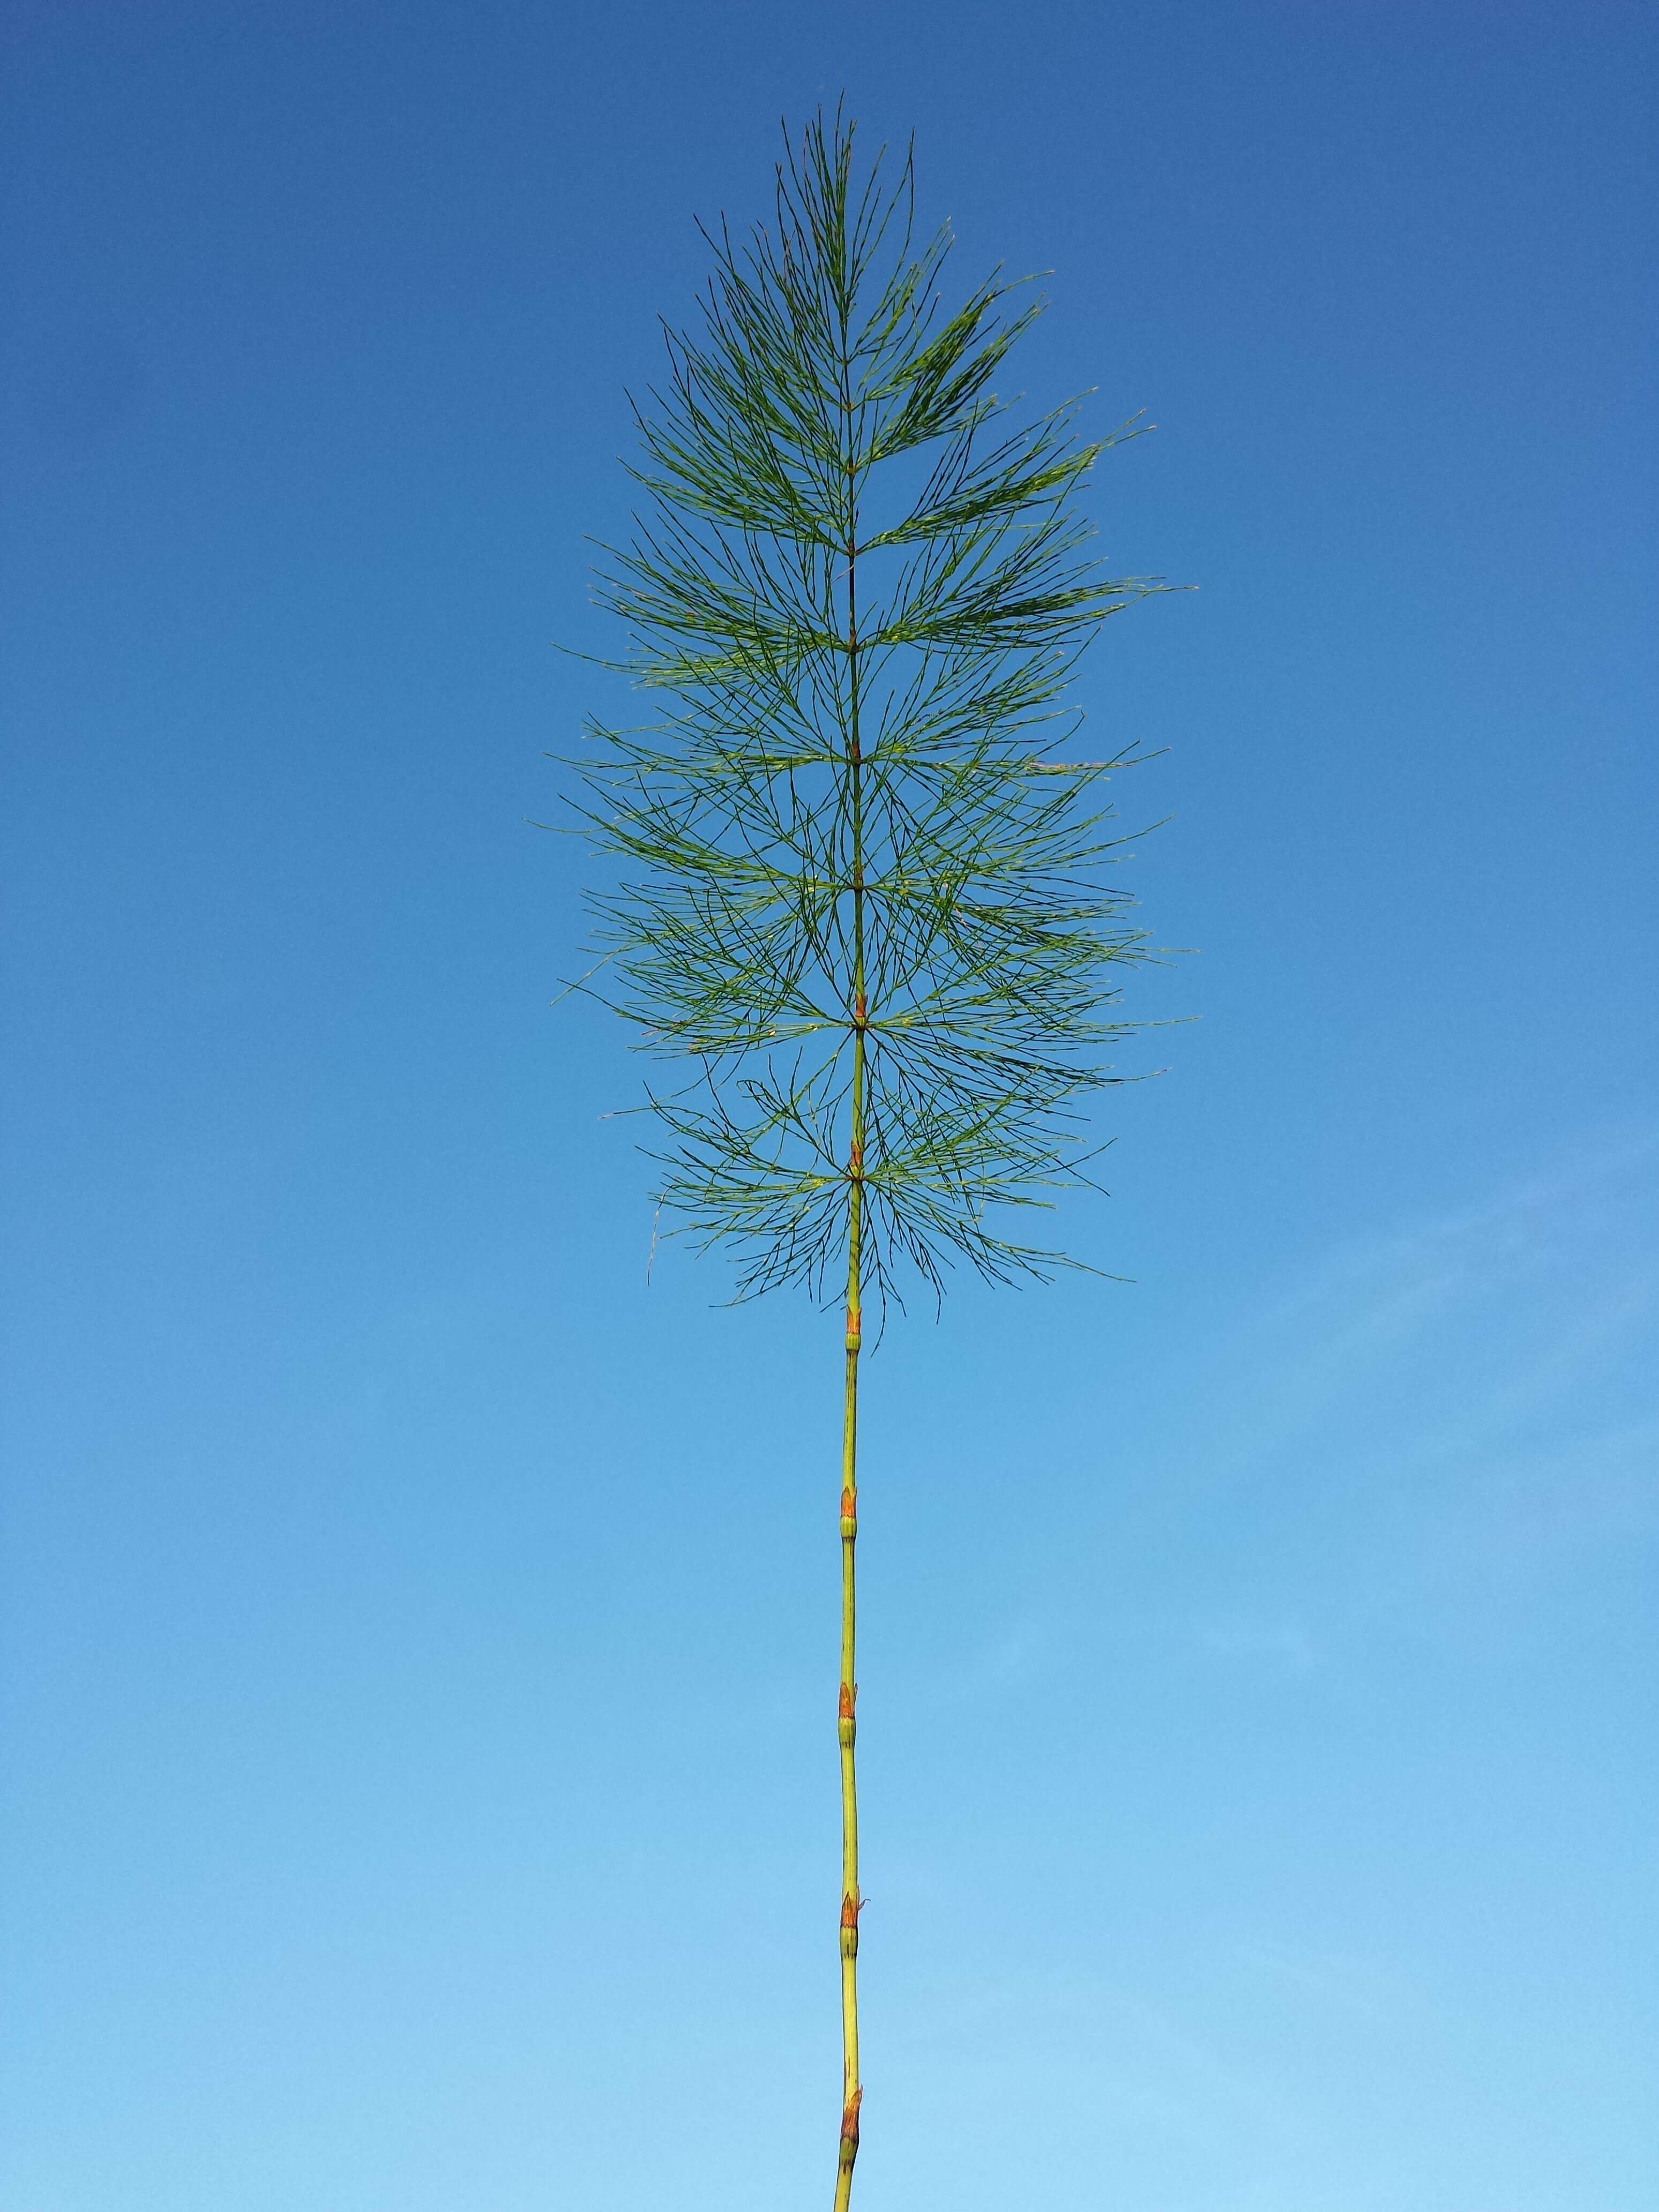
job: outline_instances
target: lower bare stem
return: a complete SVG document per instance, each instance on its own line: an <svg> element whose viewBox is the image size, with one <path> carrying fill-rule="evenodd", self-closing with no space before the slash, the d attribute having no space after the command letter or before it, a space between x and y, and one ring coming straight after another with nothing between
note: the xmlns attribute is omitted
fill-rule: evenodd
<svg viewBox="0 0 1659 2212"><path fill-rule="evenodd" d="M836 2169L835 2212L847 2212L859 2140L859 2115L861 2099L857 1998L857 1960L860 1908L855 1755L855 1589L857 1383L861 1333L859 1270L859 1191L855 1184L848 1284L841 1528L842 1569L841 1668L838 1717L842 1816L842 1874L839 1942L840 1945L844 2066L843 2109Z"/></svg>

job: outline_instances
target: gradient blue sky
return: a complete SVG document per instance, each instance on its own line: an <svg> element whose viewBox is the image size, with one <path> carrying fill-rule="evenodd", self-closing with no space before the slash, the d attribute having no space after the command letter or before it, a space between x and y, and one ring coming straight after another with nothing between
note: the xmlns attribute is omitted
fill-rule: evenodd
<svg viewBox="0 0 1659 2212"><path fill-rule="evenodd" d="M1035 392L1098 387L1096 422L1160 425L1097 480L1114 562L1199 585L1115 623L1082 691L1102 741L1170 749L1124 787L1133 823L1169 814L1132 880L1161 939L1196 955L1137 986L1135 1011L1188 1024L1145 1037L1113 1104L1109 1200L1066 1222L1072 1241L1133 1281L994 1296L969 1288L890 1337L868 1380L864 1562L867 2212L1654 2212L1656 50L1651 10L1583 4L602 7L10 0L3 49L7 1473L0 2200L9 2212L775 2212L828 2200L838 2086L834 1711L836 1330L801 1302L721 1310L719 1263L668 1252L646 1282L651 1224L629 1123L640 1070L613 1024L568 1003L549 1011L578 934L579 854L524 825L555 805L542 756L611 702L549 641L599 644L582 536L616 532L625 509L623 387L652 372L704 265L691 218L763 211L781 117L845 90L872 137L917 134L923 212L955 220L963 280L994 260L1052 270L1053 313L1025 349Z"/></svg>

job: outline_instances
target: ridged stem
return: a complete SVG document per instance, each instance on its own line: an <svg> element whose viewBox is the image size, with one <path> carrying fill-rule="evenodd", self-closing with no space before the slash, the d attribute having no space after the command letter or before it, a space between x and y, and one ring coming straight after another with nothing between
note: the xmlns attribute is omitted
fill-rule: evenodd
<svg viewBox="0 0 1659 2212"><path fill-rule="evenodd" d="M842 1869L839 1939L840 1946L844 2071L842 2118L838 2149L835 2212L847 2212L858 2144L861 2086L860 2072L857 1966L860 1907L856 1771L855 1588L857 1391L861 1330L859 1302L859 1249L862 1194L855 1183L851 1205L841 1515L842 1571L841 1678L838 1711L842 1823Z"/></svg>
<svg viewBox="0 0 1659 2212"><path fill-rule="evenodd" d="M848 1177L848 1259L845 1347L845 1386L840 1531L842 1544L842 1626L838 1720L842 1821L842 1873L839 1934L843 2045L843 2100L836 2180L835 2212L847 2212L858 2147L862 2091L860 2068L857 1972L860 1908L855 1740L857 1398L861 1333L861 1259L866 1001L865 988L862 805L856 587L855 477L848 453L848 630L850 696L848 763L854 915L853 1067Z"/></svg>

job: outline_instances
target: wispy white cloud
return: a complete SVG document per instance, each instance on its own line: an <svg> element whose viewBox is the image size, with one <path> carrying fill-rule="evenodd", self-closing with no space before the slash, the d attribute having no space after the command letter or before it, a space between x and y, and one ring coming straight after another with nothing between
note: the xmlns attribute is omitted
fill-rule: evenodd
<svg viewBox="0 0 1659 2212"><path fill-rule="evenodd" d="M1328 1423L1347 1429L1351 1450L1447 1454L1487 1440L1510 1421L1540 1413L1652 1335L1659 1307L1659 1139L1645 1137L1589 1153L1485 1200L1331 1253L1282 1288L1218 1346L1200 1395L1206 1416L1188 1425L1210 1474L1245 1479ZM1377 1398L1363 1425L1354 1419L1367 1397Z"/></svg>
<svg viewBox="0 0 1659 2212"><path fill-rule="evenodd" d="M1188 1401L1142 1461L1144 1510L1181 1523L1183 1554L1194 1531L1207 1532L1191 1603L1170 1604L1168 1583L1142 1604L1117 1589L1109 1607L1073 1593L1043 1611L1010 1614L929 1670L933 1695L944 1705L969 1702L1133 1650L1174 1651L1235 1671L1296 1675L1318 1668L1356 1636L1396 1631L1407 1614L1449 1624L1510 1602L1606 1547L1649 1540L1659 1524L1659 1139L1645 1135L1585 1152L1512 1188L1326 1255L1269 1297L1187 1368ZM1216 1603L1215 1575L1224 1560L1246 1580ZM1264 1547L1251 1537L1266 1516L1274 1529ZM1302 1545L1297 1519L1324 1532Z"/></svg>
<svg viewBox="0 0 1659 2212"><path fill-rule="evenodd" d="M1613 1546L1650 1540L1659 1519L1659 1136L1648 1133L1583 1151L1545 1175L1324 1255L1264 1300L1188 1368L1188 1406L1171 1424L1143 1479L1146 1510L1209 1535L1194 1576L1210 1596L1189 1607L1154 1605L1113 1625L1112 1640L1147 1640L1231 1666L1308 1671L1351 1639L1425 1609L1449 1627L1474 1604L1489 1613ZM1214 1602L1215 1575L1224 1567L1243 1579L1223 1603Z"/></svg>

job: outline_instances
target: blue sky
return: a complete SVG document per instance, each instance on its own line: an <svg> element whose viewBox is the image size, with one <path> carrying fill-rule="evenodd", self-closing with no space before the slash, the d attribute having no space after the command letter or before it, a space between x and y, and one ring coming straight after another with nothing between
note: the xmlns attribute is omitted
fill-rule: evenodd
<svg viewBox="0 0 1659 2212"><path fill-rule="evenodd" d="M1659 1113L1654 1038L1654 21L1634 6L1103 5L250 5L12 0L2 115L6 1156L3 2200L9 2212L759 2212L828 2197L836 2121L836 1329L800 1301L727 1311L720 1265L659 1253L627 1121L641 1076L613 1023L554 995L579 936L579 854L525 825L556 805L551 766L603 684L550 641L604 649L583 538L622 526L626 406L704 267L692 215L763 213L779 124L843 91L872 139L916 135L923 213L955 222L963 284L993 261L1054 272L1024 380L1159 426L1098 472L1095 505L1113 564L1200 586L1114 622L1080 685L1093 732L1164 754L1123 786L1146 922L1186 957L1137 981L1136 1085L1109 1102L1111 1200L1066 1213L1069 1242L1133 1282L956 1296L893 1331L869 1374L862 1506L866 2212L1030 2205L1206 2212L1651 2212L1659 2199L1651 2117Z"/></svg>

